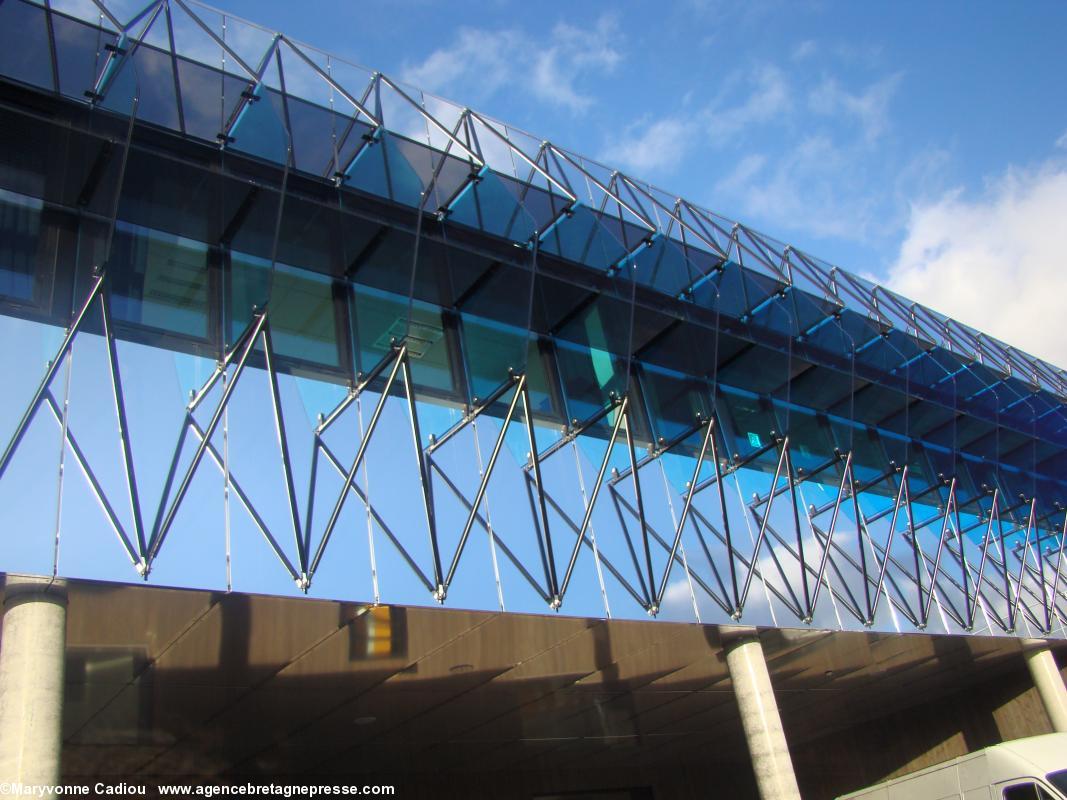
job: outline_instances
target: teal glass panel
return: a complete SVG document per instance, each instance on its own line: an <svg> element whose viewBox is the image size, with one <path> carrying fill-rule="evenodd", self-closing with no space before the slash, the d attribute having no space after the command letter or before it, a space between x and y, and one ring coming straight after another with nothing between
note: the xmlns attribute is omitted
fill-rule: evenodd
<svg viewBox="0 0 1067 800"><path fill-rule="evenodd" d="M393 343L407 343L413 379L417 386L436 394L454 395L452 363L440 308L416 300L411 304L409 325L409 303L406 297L360 285L355 285L352 311L355 321L357 351L359 355L357 370L368 372L390 351Z"/></svg>
<svg viewBox="0 0 1067 800"><path fill-rule="evenodd" d="M37 265L38 248L44 243L40 240L42 201L0 189L0 295L26 301L32 300L34 291L34 277Z"/></svg>
<svg viewBox="0 0 1067 800"><path fill-rule="evenodd" d="M541 249L545 252L598 269L606 269L619 263L627 254L627 248L601 224L598 215L584 206L577 205L565 214L542 238Z"/></svg>
<svg viewBox="0 0 1067 800"><path fill-rule="evenodd" d="M477 317L463 315L463 338L472 403L476 398L484 399L508 379L511 372L517 375L523 373L529 346L527 330Z"/></svg>
<svg viewBox="0 0 1067 800"><path fill-rule="evenodd" d="M136 62L116 55L120 51L132 47L133 41L123 34L115 41L115 52L101 54L101 62L104 66L99 86L104 96L100 103L103 107L123 115L130 115L137 111L136 101L140 94L140 84ZM87 88L93 89L92 81Z"/></svg>
<svg viewBox="0 0 1067 800"><path fill-rule="evenodd" d="M329 277L280 263L271 270L269 261L240 253L233 253L231 257L229 308L229 335L233 342L248 325L254 308L266 308L275 352L281 356L331 367L339 366L337 314L333 293L333 282Z"/></svg>
<svg viewBox="0 0 1067 800"><path fill-rule="evenodd" d="M772 432L779 432L778 423L769 404L757 396L723 386L721 394L721 403L720 414L728 417L733 435L729 443L731 456L737 455L743 459L772 442ZM772 458L777 457L772 450Z"/></svg>
<svg viewBox="0 0 1067 800"><path fill-rule="evenodd" d="M236 150L255 156L274 163L284 165L288 162L290 139L284 120L284 110L280 94L261 83L256 85L251 97L244 105L230 132L233 141L229 146Z"/></svg>
<svg viewBox="0 0 1067 800"><path fill-rule="evenodd" d="M702 420L708 420L711 414L710 388L702 382L680 374L658 369L646 364L641 369L641 386L654 434L659 439L670 441L693 429Z"/></svg>
<svg viewBox="0 0 1067 800"><path fill-rule="evenodd" d="M560 341L557 345L556 355L569 415L580 422L586 420L608 405L611 393L620 398L625 393L626 383L625 366L618 357L607 350L595 347L583 347Z"/></svg>
<svg viewBox="0 0 1067 800"><path fill-rule="evenodd" d="M787 433L789 438L791 463L796 471L801 469L809 473L832 458L834 449L829 427L826 422L807 410L792 408L789 413ZM841 464L837 464L819 473L819 481L825 483L834 483L840 475Z"/></svg>
<svg viewBox="0 0 1067 800"><path fill-rule="evenodd" d="M538 227L534 219L525 209L507 184L491 171L486 170L475 180L470 182L449 208L449 220L516 242L527 242Z"/></svg>
<svg viewBox="0 0 1067 800"><path fill-rule="evenodd" d="M114 45L117 39L116 35L97 26L53 12L52 22L56 45L56 58L59 76L59 89L63 94L84 101L84 92L92 88L107 53L105 45Z"/></svg>
<svg viewBox="0 0 1067 800"><path fill-rule="evenodd" d="M143 43L134 50L130 42L131 50L122 69L127 70L135 65L137 81L138 101L136 113L138 121L150 123L180 131L180 120L176 101L174 75L170 53ZM166 25L161 14L153 25L157 30ZM118 99L120 107L115 110L123 111L121 107L122 100Z"/></svg>
<svg viewBox="0 0 1067 800"><path fill-rule="evenodd" d="M241 98L241 94L248 86L247 82L220 70L182 58L177 59L183 113L186 133L215 143Z"/></svg>
<svg viewBox="0 0 1067 800"><path fill-rule="evenodd" d="M0 4L0 75L50 90L54 88L52 69L49 55L49 47L44 8L19 0Z"/></svg>
<svg viewBox="0 0 1067 800"><path fill-rule="evenodd" d="M367 143L347 171L347 185L352 187L414 207L418 207L424 186L417 172L397 147L393 135L383 131L376 139Z"/></svg>
<svg viewBox="0 0 1067 800"><path fill-rule="evenodd" d="M119 221L116 226L109 266L112 283L112 310L116 319L198 338L206 338L208 334L208 247L201 242Z"/></svg>
<svg viewBox="0 0 1067 800"><path fill-rule="evenodd" d="M670 295L677 296L690 286L695 279L695 271L685 257L680 247L668 238L658 235L650 246L637 253L635 257L636 268L635 278L638 282Z"/></svg>

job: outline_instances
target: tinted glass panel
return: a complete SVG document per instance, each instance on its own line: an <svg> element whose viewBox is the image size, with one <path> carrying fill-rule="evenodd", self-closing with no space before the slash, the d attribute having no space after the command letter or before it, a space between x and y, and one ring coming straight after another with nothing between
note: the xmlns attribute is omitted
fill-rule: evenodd
<svg viewBox="0 0 1067 800"><path fill-rule="evenodd" d="M0 190L0 294L22 300L31 300L33 295L34 274L39 246L41 203L33 199Z"/></svg>
<svg viewBox="0 0 1067 800"><path fill-rule="evenodd" d="M113 288L112 309L116 319L205 339L208 333L208 248L204 243L121 222L117 223L110 262Z"/></svg>
<svg viewBox="0 0 1067 800"><path fill-rule="evenodd" d="M269 261L235 252L231 260L231 296L230 333L231 341L237 338L248 324L254 307L267 307L274 350L279 355L329 366L339 366L337 322L332 283L328 277L283 264L276 265L272 279Z"/></svg>

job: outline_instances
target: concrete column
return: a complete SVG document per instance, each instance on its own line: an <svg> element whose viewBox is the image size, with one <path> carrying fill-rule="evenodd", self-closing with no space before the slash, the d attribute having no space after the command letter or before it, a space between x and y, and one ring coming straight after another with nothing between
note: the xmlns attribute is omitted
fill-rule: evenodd
<svg viewBox="0 0 1067 800"><path fill-rule="evenodd" d="M731 634L724 632L723 646L760 794L762 800L801 800L769 673L760 641L753 628L745 631Z"/></svg>
<svg viewBox="0 0 1067 800"><path fill-rule="evenodd" d="M1048 644L1045 640L1027 640L1024 644L1024 655L1035 685L1055 732L1067 732L1067 688Z"/></svg>
<svg viewBox="0 0 1067 800"><path fill-rule="evenodd" d="M62 581L32 576L7 575L4 593L4 611L0 644L0 782L20 782L26 785L56 785L60 779L61 731L64 684L67 589Z"/></svg>

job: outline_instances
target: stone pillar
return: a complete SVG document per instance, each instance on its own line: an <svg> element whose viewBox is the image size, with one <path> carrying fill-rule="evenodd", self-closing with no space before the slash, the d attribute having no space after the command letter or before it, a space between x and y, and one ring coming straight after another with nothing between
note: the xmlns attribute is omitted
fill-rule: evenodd
<svg viewBox="0 0 1067 800"><path fill-rule="evenodd" d="M54 785L59 784L63 709L67 594L63 580L31 576L8 575L5 582L2 633L0 641L0 782L21 783L25 785Z"/></svg>
<svg viewBox="0 0 1067 800"><path fill-rule="evenodd" d="M1046 640L1032 639L1024 642L1024 655L1036 688L1055 732L1067 732L1067 688Z"/></svg>
<svg viewBox="0 0 1067 800"><path fill-rule="evenodd" d="M723 631L723 645L735 696L737 701L749 752L762 800L800 800L800 795L763 650L754 628L735 632Z"/></svg>

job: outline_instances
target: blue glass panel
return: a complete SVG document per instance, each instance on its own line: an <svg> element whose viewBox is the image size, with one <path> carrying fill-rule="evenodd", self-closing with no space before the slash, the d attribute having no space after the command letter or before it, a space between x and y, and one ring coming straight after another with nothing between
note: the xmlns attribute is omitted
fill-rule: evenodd
<svg viewBox="0 0 1067 800"><path fill-rule="evenodd" d="M170 53L142 43L137 49L132 52L127 61L136 65L139 99L137 109L137 119L180 131L179 117L175 93L174 75ZM164 25L163 19L158 19L153 27ZM128 64L123 69L130 69Z"/></svg>
<svg viewBox="0 0 1067 800"><path fill-rule="evenodd" d="M186 133L208 141L215 142L248 85L245 81L225 72L179 57L178 62L182 104Z"/></svg>
<svg viewBox="0 0 1067 800"><path fill-rule="evenodd" d="M37 200L0 189L0 295L26 301L32 300L39 247L45 243L40 240L42 202Z"/></svg>
<svg viewBox="0 0 1067 800"><path fill-rule="evenodd" d="M418 174L396 146L392 135L382 131L378 139L367 143L347 171L348 185L352 187L414 207L419 205L424 186Z"/></svg>
<svg viewBox="0 0 1067 800"><path fill-rule="evenodd" d="M253 155L274 163L283 165L287 163L290 139L284 121L284 110L280 94L261 83L255 87L252 93L253 98L246 102L230 132L230 136L234 139L230 146L237 150Z"/></svg>
<svg viewBox="0 0 1067 800"><path fill-rule="evenodd" d="M769 404L752 394L735 390L730 387L722 387L719 414L729 419L729 428L733 434L728 443L730 450L730 456L739 456L743 459L749 455L772 442L772 432L778 432L778 423Z"/></svg>
<svg viewBox="0 0 1067 800"><path fill-rule="evenodd" d="M116 319L199 338L206 338L208 334L208 289L207 246L201 242L118 221L116 228L110 261L112 280L112 310Z"/></svg>
<svg viewBox="0 0 1067 800"><path fill-rule="evenodd" d="M710 389L706 384L683 375L654 368L646 365L641 370L641 386L652 428L653 435L662 440L670 441L691 430L698 424L698 420L708 420L711 414Z"/></svg>
<svg viewBox="0 0 1067 800"><path fill-rule="evenodd" d="M557 348L557 361L570 417L582 422L607 406L611 392L621 397L625 390L626 382L625 368L618 357L604 349L596 347L582 347L559 341Z"/></svg>
<svg viewBox="0 0 1067 800"><path fill-rule="evenodd" d="M59 76L59 88L62 93L78 100L85 100L84 92L92 88L107 53L104 45L114 45L118 38L115 34L84 22L53 12L52 21L56 45L56 57Z"/></svg>
<svg viewBox="0 0 1067 800"><path fill-rule="evenodd" d="M639 283L650 286L669 295L677 296L693 283L696 276L693 268L685 257L682 251L673 241L662 236L657 236L651 246L638 252L635 258L636 265L635 278Z"/></svg>
<svg viewBox="0 0 1067 800"><path fill-rule="evenodd" d="M490 171L485 171L465 188L452 204L449 210L449 220L518 242L527 242L536 229L536 223L496 174Z"/></svg>
<svg viewBox="0 0 1067 800"><path fill-rule="evenodd" d="M605 269L615 265L626 256L627 250L600 222L599 216L584 206L578 205L569 211L548 231L543 235L541 249L546 252L599 269Z"/></svg>
<svg viewBox="0 0 1067 800"><path fill-rule="evenodd" d="M373 368L389 352L394 341L398 344L406 342L411 360L412 377L417 387L427 392L439 395L454 396L452 364L440 309L427 303L415 301L409 305L408 297L358 285L354 288L352 310L355 322L358 362L357 369L364 372Z"/></svg>
<svg viewBox="0 0 1067 800"><path fill-rule="evenodd" d="M233 342L247 326L254 308L267 308L274 348L278 355L332 367L339 367L338 332L332 280L326 276L283 264L276 264L272 274L269 261L242 253L233 253L231 257L229 307L229 334Z"/></svg>
<svg viewBox="0 0 1067 800"><path fill-rule="evenodd" d="M49 54L49 47L44 8L18 0L0 4L0 74L27 83L49 90L54 88L52 69Z"/></svg>

